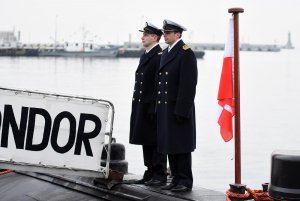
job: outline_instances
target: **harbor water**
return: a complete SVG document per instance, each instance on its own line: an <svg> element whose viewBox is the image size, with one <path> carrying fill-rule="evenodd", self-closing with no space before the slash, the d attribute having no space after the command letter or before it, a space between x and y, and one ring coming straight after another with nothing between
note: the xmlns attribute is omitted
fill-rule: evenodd
<svg viewBox="0 0 300 201"><path fill-rule="evenodd" d="M279 52L240 52L241 103L242 183L252 188L260 188L262 183L269 182L271 153L275 150L281 149L298 150L300 143L300 131L299 127L300 111L300 50L283 50ZM142 150L141 146L128 144L129 132L129 123L135 71L138 64L139 58L58 58L36 57L0 57L0 86L8 88L18 88L76 95L82 95L111 101L115 107L115 116L113 136L121 143L126 146L126 159L129 163L129 172L142 175L144 170ZM234 144L233 140L227 143L222 140L217 122L217 115L218 111L217 98L218 88L223 58L223 51L207 51L203 59L198 59L198 80L197 93L195 101L196 109L197 135L197 148L193 154L193 170L195 186L224 191L228 188L228 184L234 182Z"/></svg>

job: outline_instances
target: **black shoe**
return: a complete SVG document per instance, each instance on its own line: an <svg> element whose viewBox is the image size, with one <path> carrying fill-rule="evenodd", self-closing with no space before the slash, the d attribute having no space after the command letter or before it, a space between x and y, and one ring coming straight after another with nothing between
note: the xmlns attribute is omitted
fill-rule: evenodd
<svg viewBox="0 0 300 201"><path fill-rule="evenodd" d="M177 185L170 190L173 192L186 192L191 190L191 188L189 188L183 185Z"/></svg>
<svg viewBox="0 0 300 201"><path fill-rule="evenodd" d="M144 178L142 179L133 181L132 184L145 184L145 182L150 181Z"/></svg>
<svg viewBox="0 0 300 201"><path fill-rule="evenodd" d="M167 182L164 180L165 181L161 180L152 179L149 181L145 182L145 185L148 186L161 186L165 184Z"/></svg>
<svg viewBox="0 0 300 201"><path fill-rule="evenodd" d="M175 183L171 183L165 186L161 187L161 190L170 190L177 185Z"/></svg>

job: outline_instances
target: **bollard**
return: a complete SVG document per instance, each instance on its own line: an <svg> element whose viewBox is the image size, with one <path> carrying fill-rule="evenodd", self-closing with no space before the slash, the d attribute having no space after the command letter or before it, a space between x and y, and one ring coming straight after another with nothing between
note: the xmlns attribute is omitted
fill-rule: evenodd
<svg viewBox="0 0 300 201"><path fill-rule="evenodd" d="M246 186L247 185L241 184L229 184L230 186L230 192L243 195L245 194ZM231 201L244 201L244 199L235 198L231 198Z"/></svg>
<svg viewBox="0 0 300 201"><path fill-rule="evenodd" d="M271 179L269 187L269 196L275 200L300 200L300 161L300 150L291 151L293 150L277 150L272 153L271 160Z"/></svg>
<svg viewBox="0 0 300 201"><path fill-rule="evenodd" d="M269 183L263 183L262 186L263 192L268 192L268 189Z"/></svg>
<svg viewBox="0 0 300 201"><path fill-rule="evenodd" d="M123 144L117 143L111 143L110 163L110 170L116 171L124 174L128 173L128 163L125 159L125 147ZM107 156L107 154L104 150L102 153L101 159L101 165L104 166L106 161L105 160ZM107 145L104 146L107 148Z"/></svg>

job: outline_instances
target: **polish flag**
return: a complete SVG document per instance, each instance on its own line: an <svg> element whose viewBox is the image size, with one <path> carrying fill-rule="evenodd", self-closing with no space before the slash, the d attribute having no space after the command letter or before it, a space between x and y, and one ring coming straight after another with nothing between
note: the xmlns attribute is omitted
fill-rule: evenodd
<svg viewBox="0 0 300 201"><path fill-rule="evenodd" d="M234 69L233 71L234 49L234 42L233 21L232 17L229 22L229 28L227 42L225 45L225 48L223 64L219 87L218 98L218 102L220 110L219 111L218 123L220 126L220 132L223 139L226 142L230 141L233 137L232 121L234 114L234 94L233 75Z"/></svg>

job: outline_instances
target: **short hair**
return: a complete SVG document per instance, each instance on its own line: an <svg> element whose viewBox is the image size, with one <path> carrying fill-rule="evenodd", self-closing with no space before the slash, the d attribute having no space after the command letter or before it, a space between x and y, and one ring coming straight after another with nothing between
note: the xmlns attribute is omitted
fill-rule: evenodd
<svg viewBox="0 0 300 201"><path fill-rule="evenodd" d="M157 35L156 34L157 38L157 42L159 42L161 38L161 36Z"/></svg>
<svg viewBox="0 0 300 201"><path fill-rule="evenodd" d="M174 31L174 33L180 33L179 39L180 38L182 37L182 31Z"/></svg>

